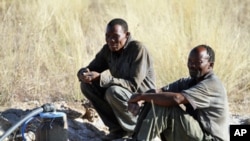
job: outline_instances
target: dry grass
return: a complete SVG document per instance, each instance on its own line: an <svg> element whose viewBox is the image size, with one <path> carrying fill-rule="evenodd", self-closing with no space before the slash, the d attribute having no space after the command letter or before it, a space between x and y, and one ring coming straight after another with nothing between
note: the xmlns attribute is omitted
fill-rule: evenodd
<svg viewBox="0 0 250 141"><path fill-rule="evenodd" d="M150 0L142 0L138 1L130 0L126 1L120 0L111 0L107 1L93 0L0 0L0 29L1 33L0 40L0 104L8 104L17 101L37 100L41 102L49 102L57 100L62 100L71 101L83 98L79 87L79 83L76 76L78 69L88 64L104 43L104 35L106 23L113 18L120 17L127 20L133 37L143 42L149 49L154 59L157 76L157 83L158 87L162 86L181 77L188 75L186 65L187 56L190 49L199 44L207 44L214 48L216 52L216 60L215 71L220 77L224 83L227 89L229 98L231 111L237 114L249 113L250 106L250 97L248 93L250 92L250 40L250 0L243 1L231 0L225 1L211 0L207 1L203 0L186 0L172 1L160 0L156 1Z"/></svg>

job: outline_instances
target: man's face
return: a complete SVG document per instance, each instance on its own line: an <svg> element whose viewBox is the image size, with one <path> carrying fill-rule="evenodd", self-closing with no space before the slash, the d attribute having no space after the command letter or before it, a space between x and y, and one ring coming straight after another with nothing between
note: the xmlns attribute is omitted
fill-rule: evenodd
<svg viewBox="0 0 250 141"><path fill-rule="evenodd" d="M213 66L213 63L209 62L209 56L206 49L202 47L200 47L196 49L191 51L189 55L187 66L188 66L190 76L195 79L197 80L201 79L204 75L211 71Z"/></svg>
<svg viewBox="0 0 250 141"><path fill-rule="evenodd" d="M120 51L124 46L127 40L127 36L128 32L124 32L124 31L121 25L120 25L117 24L112 27L107 27L106 34L106 41L108 45L110 50L114 52Z"/></svg>

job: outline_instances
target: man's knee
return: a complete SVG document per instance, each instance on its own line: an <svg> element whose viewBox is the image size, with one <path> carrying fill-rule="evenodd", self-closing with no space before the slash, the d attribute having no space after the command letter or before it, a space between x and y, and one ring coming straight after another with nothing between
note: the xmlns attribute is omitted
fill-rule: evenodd
<svg viewBox="0 0 250 141"><path fill-rule="evenodd" d="M105 97L107 101L108 100L114 99L115 96L116 98L120 90L120 87L118 86L111 86L108 88L107 89L105 93Z"/></svg>
<svg viewBox="0 0 250 141"><path fill-rule="evenodd" d="M112 101L115 99L123 99L125 100L129 98L129 95L132 95L129 91L119 86L112 86L108 88L105 93L105 97L107 101L113 100Z"/></svg>

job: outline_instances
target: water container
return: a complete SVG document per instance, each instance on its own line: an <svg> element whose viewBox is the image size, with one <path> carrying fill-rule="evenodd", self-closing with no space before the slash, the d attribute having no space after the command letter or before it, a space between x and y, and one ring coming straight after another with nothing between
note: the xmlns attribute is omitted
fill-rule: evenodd
<svg viewBox="0 0 250 141"><path fill-rule="evenodd" d="M36 133L36 141L68 141L68 134L67 129L68 131L67 117L65 113L61 112L47 112L43 113L40 113L39 115L42 120L42 121L39 127L37 128Z"/></svg>

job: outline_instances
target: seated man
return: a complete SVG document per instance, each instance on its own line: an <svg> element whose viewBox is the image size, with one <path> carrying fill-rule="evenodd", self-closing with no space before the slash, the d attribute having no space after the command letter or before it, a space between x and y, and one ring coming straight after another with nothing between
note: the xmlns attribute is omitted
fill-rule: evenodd
<svg viewBox="0 0 250 141"><path fill-rule="evenodd" d="M106 42L88 66L82 68L78 71L77 76L81 83L81 88L82 92L87 99L91 101L93 105L103 121L109 128L110 134L102 138L104 140L112 140L117 138L130 136L133 132L137 121L137 117L132 115L128 110L127 112L128 101L132 94L138 92L145 92L155 88L155 74L153 68L153 61L146 47L139 41L132 39L130 32L128 30L128 26L126 21L119 18L117 18L112 20L107 24L105 36ZM111 73L109 74L103 72L108 70Z"/></svg>
<svg viewBox="0 0 250 141"><path fill-rule="evenodd" d="M186 78L182 78L156 91L156 93L140 93L133 95L129 101L131 103L145 102L145 106L140 113L132 140L147 141L152 141L158 137L163 137L168 141L203 141L210 140L216 141L218 140L229 141L229 127L228 123L229 113L227 94L225 89L222 83L213 71L215 56L213 49L206 45L199 45L191 50L189 55L187 64L189 71L190 77ZM129 104L129 111L136 115L138 114L138 107Z"/></svg>

